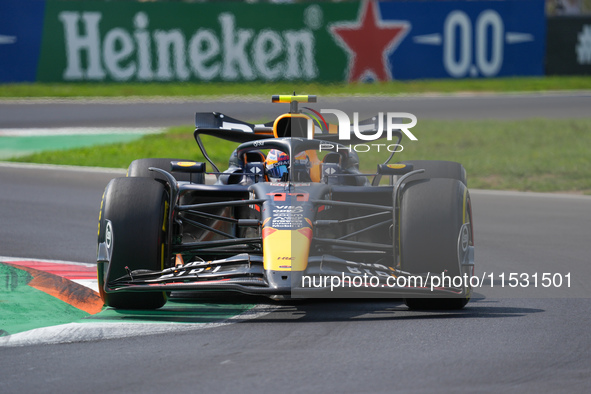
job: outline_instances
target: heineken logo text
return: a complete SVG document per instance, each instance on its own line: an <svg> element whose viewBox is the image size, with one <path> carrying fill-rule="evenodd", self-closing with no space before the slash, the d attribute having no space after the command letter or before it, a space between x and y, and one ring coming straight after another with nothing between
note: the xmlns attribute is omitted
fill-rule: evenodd
<svg viewBox="0 0 591 394"><path fill-rule="evenodd" d="M65 34L67 65L62 77L66 80L103 80L109 78L119 81L135 80L152 81L188 80L194 78L207 81L215 79L229 81L241 80L314 79L319 75L315 60L315 40L311 29L277 31L269 29L258 31L237 27L235 15L226 12L218 14L219 29L197 28L189 38L178 28L168 30L156 29L150 32L150 21L146 12L137 12L133 18L133 32L119 26L106 31L101 30L102 12L86 12L64 11L58 14Z"/></svg>

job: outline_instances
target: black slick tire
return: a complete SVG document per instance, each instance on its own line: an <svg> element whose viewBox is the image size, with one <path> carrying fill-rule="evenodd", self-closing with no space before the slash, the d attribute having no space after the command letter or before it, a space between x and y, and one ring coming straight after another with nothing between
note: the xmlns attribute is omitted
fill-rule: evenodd
<svg viewBox="0 0 591 394"><path fill-rule="evenodd" d="M462 226L465 222L470 220L467 205L468 194L465 184L457 179L445 178L439 178L414 181L407 183L402 191L399 214L399 250L401 269L413 273L431 273L431 275L441 275L443 271L448 276L452 277L461 275L458 259L458 237ZM469 296L458 298L411 298L405 299L406 305L412 309L461 309L469 302Z"/></svg>
<svg viewBox="0 0 591 394"><path fill-rule="evenodd" d="M105 293L104 288L105 281L114 280L127 274L126 266L132 271L140 269L153 270L162 270L164 266L164 251L166 219L168 207L167 194L163 185L151 178L114 178L107 186L104 193L99 220L98 243L105 242L106 237L110 237L111 251L111 260L108 266L103 263L99 263L98 274L100 294L106 306L123 309L158 309L166 303L166 294L162 292L128 293ZM111 228L107 231L107 222Z"/></svg>

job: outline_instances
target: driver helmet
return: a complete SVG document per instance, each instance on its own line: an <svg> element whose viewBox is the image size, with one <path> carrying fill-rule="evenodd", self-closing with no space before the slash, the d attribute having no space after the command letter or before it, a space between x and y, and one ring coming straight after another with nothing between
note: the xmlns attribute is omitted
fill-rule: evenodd
<svg viewBox="0 0 591 394"><path fill-rule="evenodd" d="M288 154L277 149L273 149L269 151L269 152L265 161L265 167L267 171L267 175L271 178L275 178L280 179L284 174L288 172L290 159Z"/></svg>

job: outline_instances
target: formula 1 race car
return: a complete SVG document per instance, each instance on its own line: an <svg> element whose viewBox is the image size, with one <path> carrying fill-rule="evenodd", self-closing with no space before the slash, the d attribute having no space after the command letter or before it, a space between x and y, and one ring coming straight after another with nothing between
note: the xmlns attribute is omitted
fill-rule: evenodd
<svg viewBox="0 0 591 394"><path fill-rule="evenodd" d="M319 112L312 110L307 114L298 109L298 103L317 101L315 96L294 96L274 96L271 101L290 104L290 111L265 124L252 124L218 113L197 113L194 137L204 157L214 170L207 172L205 163L191 160L154 158L134 160L129 167L127 177L114 179L106 186L100 209L98 236L98 281L101 296L107 306L125 309L154 309L165 305L168 296L183 292L225 291L267 296L274 299L317 297L383 297L402 298L410 309L460 309L468 303L472 292L468 278L473 274L474 254L471 205L464 166L454 162L417 160L389 164L396 150L369 175L359 169L359 155L351 144L364 143L381 132L387 122L382 114L347 126L328 124ZM217 137L239 144L230 156L228 169L221 171L210 158L201 139L202 134ZM404 133L397 129L389 132L390 142L401 142ZM346 131L350 138L343 144L341 131Z"/></svg>

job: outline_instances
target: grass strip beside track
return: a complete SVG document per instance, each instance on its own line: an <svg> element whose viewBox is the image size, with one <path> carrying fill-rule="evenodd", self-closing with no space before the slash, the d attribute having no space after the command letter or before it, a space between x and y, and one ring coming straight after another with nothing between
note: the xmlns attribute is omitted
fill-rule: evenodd
<svg viewBox="0 0 591 394"><path fill-rule="evenodd" d="M393 162L416 159L449 160L461 162L468 172L469 186L473 188L546 192L573 192L591 194L591 157L589 148L591 144L591 119L571 120L530 119L526 120L481 120L445 121L423 120L412 130L419 140L415 142L406 139L402 141L405 150L395 156ZM167 157L205 161L193 139L191 126L172 128L163 134L147 135L136 141L86 148L44 152L15 159L12 161L54 164L122 168L126 168L133 159L151 157ZM220 168L226 168L229 156L237 144L205 136L204 142L210 156ZM363 172L375 172L378 161L385 160L387 154L382 147L379 154L374 147L369 153L359 153ZM378 143L388 143L385 139Z"/></svg>
<svg viewBox="0 0 591 394"><path fill-rule="evenodd" d="M168 97L223 96L247 96L254 95L267 97L273 94L285 94L295 91L299 94L315 94L321 96L392 95L426 93L491 92L534 92L560 90L591 90L591 78L583 76L553 76L551 77L520 77L485 79L458 79L395 81L376 83L332 84L310 83L181 83L90 83L38 83L28 84L24 83L0 85L0 98L69 97L123 97L136 96L143 97L164 96Z"/></svg>
<svg viewBox="0 0 591 394"><path fill-rule="evenodd" d="M77 148L85 146L94 146L102 144L107 141L123 143L135 140L142 137L138 134L102 134L98 135L84 135L42 136L27 137L5 136L0 136L1 147L0 148L0 158L29 155L39 151Z"/></svg>

